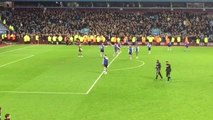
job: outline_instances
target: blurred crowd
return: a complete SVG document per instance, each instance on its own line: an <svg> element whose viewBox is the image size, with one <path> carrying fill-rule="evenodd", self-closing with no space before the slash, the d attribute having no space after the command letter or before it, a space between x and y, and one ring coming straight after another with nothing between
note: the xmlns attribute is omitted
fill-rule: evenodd
<svg viewBox="0 0 213 120"><path fill-rule="evenodd" d="M100 9L96 10L92 9L88 10L82 9L51 9L39 8L35 9L31 8L27 8L23 9L14 9L10 11L11 15L7 19L7 24L13 25L16 34L21 35L29 34L32 35L37 35L35 34L44 35L72 35L80 33L84 29L89 29L88 35L102 35L108 38L108 36L114 36L114 35L122 37L127 36L147 36L153 34L153 29L157 29L161 32L155 33L160 35L181 36L185 35L194 37L199 36L203 37L206 35L212 34L212 28L210 24L210 20L206 12L194 12L170 11L159 11L147 12L149 11L114 10Z"/></svg>

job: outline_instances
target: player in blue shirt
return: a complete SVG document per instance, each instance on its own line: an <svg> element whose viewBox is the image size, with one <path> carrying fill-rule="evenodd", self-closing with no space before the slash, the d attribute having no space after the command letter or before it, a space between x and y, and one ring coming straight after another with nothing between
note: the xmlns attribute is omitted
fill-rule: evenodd
<svg viewBox="0 0 213 120"><path fill-rule="evenodd" d="M104 74L107 74L108 63L108 59L107 55L105 55L103 60L104 70Z"/></svg>
<svg viewBox="0 0 213 120"><path fill-rule="evenodd" d="M100 46L100 56L103 57L104 57L104 46L103 42Z"/></svg>
<svg viewBox="0 0 213 120"><path fill-rule="evenodd" d="M128 53L129 52L130 59L132 59L133 49L133 48L130 44L129 49Z"/></svg>
<svg viewBox="0 0 213 120"><path fill-rule="evenodd" d="M151 50L152 46L151 43L149 43L147 44L148 50L148 54L151 54Z"/></svg>
<svg viewBox="0 0 213 120"><path fill-rule="evenodd" d="M139 50L139 46L137 44L135 47L136 59L138 59Z"/></svg>

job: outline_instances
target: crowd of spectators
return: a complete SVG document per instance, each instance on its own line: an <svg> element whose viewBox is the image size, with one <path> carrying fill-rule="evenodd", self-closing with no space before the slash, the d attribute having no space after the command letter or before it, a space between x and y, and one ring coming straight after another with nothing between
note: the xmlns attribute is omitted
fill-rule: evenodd
<svg viewBox="0 0 213 120"><path fill-rule="evenodd" d="M201 36L208 35L212 33L212 28L210 25L210 20L206 12L195 13L191 12L175 11L156 11L148 12L141 10L136 11L126 10L114 10L100 9L96 10L74 9L52 9L38 8L34 9L30 8L20 9L19 8L11 10L11 16L7 18L8 23L13 25L17 34L31 34L52 35L56 35L63 34L61 35L74 34L80 32L83 28L87 28L90 30L89 34L94 35L101 35L110 36L116 35L120 36L129 35L133 36L136 35L152 35L152 29L155 28L160 29L161 33L159 34L168 34L174 36L178 35L197 36Z"/></svg>

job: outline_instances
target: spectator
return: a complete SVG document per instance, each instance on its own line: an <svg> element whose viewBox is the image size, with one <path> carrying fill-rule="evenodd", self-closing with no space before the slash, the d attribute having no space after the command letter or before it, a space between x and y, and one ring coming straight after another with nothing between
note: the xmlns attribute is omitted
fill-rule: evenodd
<svg viewBox="0 0 213 120"><path fill-rule="evenodd" d="M0 106L0 120L2 120L2 108Z"/></svg>
<svg viewBox="0 0 213 120"><path fill-rule="evenodd" d="M11 119L11 115L7 113L5 116L5 120L11 120L10 117Z"/></svg>
<svg viewBox="0 0 213 120"><path fill-rule="evenodd" d="M168 34L176 36L182 34L187 34L187 36L202 36L210 34L210 20L206 12L196 13L185 12L179 11L170 11L150 12L146 12L142 13L141 11L136 12L134 11L106 10L101 9L95 10L89 10L75 9L77 10L69 9L45 9L39 8L35 9L31 8L20 9L16 8L16 9L12 11L12 18L7 19L8 23L12 23L17 34L23 34L27 33L32 34L40 34L48 36L49 34L62 35L66 35L75 33L79 32L84 28L89 28L89 35L97 35L112 36L117 35L121 37L125 35L132 36L146 35L147 36L152 34L152 29L157 28L161 30L162 35Z"/></svg>

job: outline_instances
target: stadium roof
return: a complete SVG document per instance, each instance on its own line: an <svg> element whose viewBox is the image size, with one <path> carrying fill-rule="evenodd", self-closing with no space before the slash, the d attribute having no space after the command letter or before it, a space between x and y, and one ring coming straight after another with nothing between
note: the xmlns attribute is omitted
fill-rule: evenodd
<svg viewBox="0 0 213 120"><path fill-rule="evenodd" d="M27 2L25 1L30 2L39 2L37 1L43 2L58 1L58 2L62 1L67 2L71 1L72 3L72 1L81 2L213 2L213 0L4 0L7 1L21 1L25 2L23 1Z"/></svg>

